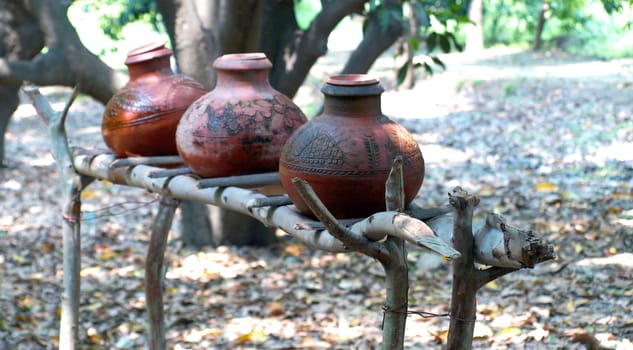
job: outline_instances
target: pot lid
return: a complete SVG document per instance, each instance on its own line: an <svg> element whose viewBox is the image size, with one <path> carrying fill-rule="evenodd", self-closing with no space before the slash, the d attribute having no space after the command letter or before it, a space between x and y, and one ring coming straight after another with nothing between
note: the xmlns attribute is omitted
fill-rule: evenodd
<svg viewBox="0 0 633 350"><path fill-rule="evenodd" d="M263 70L272 68L272 64L265 54L260 52L256 52L254 53L240 53L226 54L221 56L214 61L213 66L215 69L226 70Z"/></svg>
<svg viewBox="0 0 633 350"><path fill-rule="evenodd" d="M124 63L127 65L140 62L162 57L169 56L173 53L173 51L165 47L166 43L165 41L161 42L154 42L143 45L132 50L128 52L127 58Z"/></svg>
<svg viewBox="0 0 633 350"><path fill-rule="evenodd" d="M384 91L378 79L370 75L364 74L343 74L339 75L335 75L328 78L321 90L324 94L336 96L362 96L379 95Z"/></svg>

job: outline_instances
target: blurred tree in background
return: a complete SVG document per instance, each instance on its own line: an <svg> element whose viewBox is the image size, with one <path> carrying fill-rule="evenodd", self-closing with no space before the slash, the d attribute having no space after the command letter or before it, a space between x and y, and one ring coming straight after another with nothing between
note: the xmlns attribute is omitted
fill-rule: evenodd
<svg viewBox="0 0 633 350"><path fill-rule="evenodd" d="M573 53L580 53L593 56L608 57L627 55L633 55L633 49L629 43L633 41L633 35L630 30L633 19L631 1L601 0L531 0L527 1L505 0L488 0L484 2L484 23L483 28L486 46L491 46L500 44L524 46L528 45L537 50L543 47L564 49Z"/></svg>

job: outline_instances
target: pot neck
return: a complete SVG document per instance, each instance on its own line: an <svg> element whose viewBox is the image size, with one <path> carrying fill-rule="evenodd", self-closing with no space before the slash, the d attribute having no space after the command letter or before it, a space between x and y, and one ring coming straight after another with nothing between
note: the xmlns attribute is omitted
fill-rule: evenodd
<svg viewBox="0 0 633 350"><path fill-rule="evenodd" d="M254 87L269 87L270 85L268 78L269 69L217 69L217 86L223 86L235 84L234 83L251 85Z"/></svg>
<svg viewBox="0 0 633 350"><path fill-rule="evenodd" d="M169 75L173 74L170 64L170 56L164 56L151 59L146 61L142 61L135 63L131 63L127 65L130 78L131 81L142 79L147 76L152 75Z"/></svg>
<svg viewBox="0 0 633 350"><path fill-rule="evenodd" d="M382 115L380 95L354 96L338 96L325 94L324 105L324 114L351 117L357 117L378 116Z"/></svg>

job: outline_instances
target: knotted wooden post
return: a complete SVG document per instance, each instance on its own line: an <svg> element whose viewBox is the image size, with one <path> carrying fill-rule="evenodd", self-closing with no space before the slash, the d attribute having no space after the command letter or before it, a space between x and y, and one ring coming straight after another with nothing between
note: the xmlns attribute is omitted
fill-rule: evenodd
<svg viewBox="0 0 633 350"><path fill-rule="evenodd" d="M296 177L293 182L306 204L334 237L341 241L347 249L360 252L380 261L385 271L387 296L384 307L383 336L382 349L389 350L398 350L403 349L408 302L408 271L406 257L405 243L403 238L415 235L416 239L408 239L418 245L425 246L450 258L459 257L458 253L432 234L431 228L418 221L416 226L411 220L400 221L399 215L391 215L388 224L382 225L378 223L383 221L383 216L379 213L372 215L362 222L353 226L351 231L338 222L327 209L307 182ZM394 161L390 174L386 183L386 199L387 211L392 212L402 210L404 206L404 198L402 170L402 157L397 157ZM390 234L388 227L398 227L404 234L399 237ZM372 229L365 230L360 227L371 225L378 227L386 227L383 231ZM362 236L355 235L352 231L363 232Z"/></svg>
<svg viewBox="0 0 633 350"><path fill-rule="evenodd" d="M61 312L59 348L63 350L73 350L78 349L79 307L80 300L81 240L81 191L92 182L94 178L79 174L73 166L72 155L67 139L65 124L69 109L79 92L77 87L75 87L62 112L56 112L36 88L24 88L23 91L30 100L40 117L47 126L52 143L52 153L56 161L61 193L59 202L62 209L63 262L63 274L64 284L61 307Z"/></svg>
<svg viewBox="0 0 633 350"><path fill-rule="evenodd" d="M472 349L473 334L476 320L476 293L484 285L497 278L522 268L531 268L536 264L554 258L553 248L534 235L531 230L524 230L508 225L503 218L496 214L488 213L484 227L479 230L477 235L473 235L472 221L474 209L479 203L479 198L467 192L460 187L456 187L449 196L449 202L454 207L455 217L453 224L453 246L461 253L461 257L453 261L453 274L450 321L447 349L452 350L468 350ZM496 263L498 265L483 269L478 269L474 266L475 261Z"/></svg>
<svg viewBox="0 0 633 350"><path fill-rule="evenodd" d="M408 307L408 290L409 286L407 256L404 239L389 235L384 244L389 254L384 258L379 260L385 271L386 281L386 301L384 306L383 325L383 341L382 350L397 349L403 349ZM395 160L386 183L385 192L386 207L387 211L403 211L405 206L404 199L403 166L402 157L398 156Z"/></svg>
<svg viewBox="0 0 633 350"><path fill-rule="evenodd" d="M179 201L164 195L161 196L159 208L153 223L145 264L145 295L148 314L149 332L149 350L166 350L166 344L163 305L163 274L164 258L169 232L175 211L178 206Z"/></svg>

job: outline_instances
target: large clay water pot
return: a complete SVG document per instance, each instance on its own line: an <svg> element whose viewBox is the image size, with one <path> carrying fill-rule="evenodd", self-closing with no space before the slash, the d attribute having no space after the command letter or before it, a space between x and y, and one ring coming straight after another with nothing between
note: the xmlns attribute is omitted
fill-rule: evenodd
<svg viewBox="0 0 633 350"><path fill-rule="evenodd" d="M129 82L110 99L106 106L102 122L102 134L105 142L117 157L173 155L177 154L175 139L176 128L181 117L189 105L207 92L201 84L188 77L173 72L170 65L171 50L165 47L164 43L152 43L130 51L125 62L129 72Z"/></svg>
<svg viewBox="0 0 633 350"><path fill-rule="evenodd" d="M272 65L263 53L224 54L214 62L213 66L217 71L217 83L215 89L194 102L182 117L177 130L176 139L179 153L187 165L197 174L203 177L216 177L276 171L282 147L293 132L308 120L301 111L289 98L272 88L268 80L268 74Z"/></svg>
<svg viewBox="0 0 633 350"><path fill-rule="evenodd" d="M279 170L283 186L294 204L304 214L313 216L291 182L292 178L297 177L308 181L328 209L338 218L354 218L363 217L385 210L385 184L394 159L400 154L403 158L405 189L405 200L407 204L414 199L423 181L425 170L424 160L417 143L407 130L384 115L381 110L381 94L383 90L378 80L365 75L340 75L329 78L321 90L325 96L323 113L303 126L289 139L282 152Z"/></svg>

